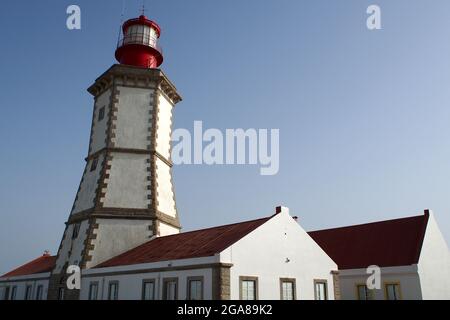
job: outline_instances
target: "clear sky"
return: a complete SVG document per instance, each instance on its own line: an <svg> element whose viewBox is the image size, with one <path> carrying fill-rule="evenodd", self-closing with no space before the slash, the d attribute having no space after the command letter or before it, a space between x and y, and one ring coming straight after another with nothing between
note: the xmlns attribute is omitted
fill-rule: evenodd
<svg viewBox="0 0 450 320"><path fill-rule="evenodd" d="M165 61L162 68L185 99L175 109L175 128L193 128L193 120L202 120L206 128L280 128L280 172L274 176L259 176L259 166L175 166L174 173L177 204L184 231L271 215L279 203L288 206L304 228L311 230L421 214L424 208L432 208L448 242L450 234L450 2L446 0L415 0L275 1L147 0L147 15L161 24ZM0 18L2 37L0 48L0 274L37 256L47 248L55 255L81 178L88 147L93 101L85 89L113 63L123 0L19 1L1 1ZM66 27L66 7L71 4L80 5L82 13L82 30L69 32ZM366 28L366 9L371 3L381 6L382 30L370 31ZM125 18L138 16L141 1L126 1Z"/></svg>

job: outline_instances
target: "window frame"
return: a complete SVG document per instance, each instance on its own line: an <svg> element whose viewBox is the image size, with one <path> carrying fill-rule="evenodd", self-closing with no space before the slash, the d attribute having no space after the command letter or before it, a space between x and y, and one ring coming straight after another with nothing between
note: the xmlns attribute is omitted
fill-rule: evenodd
<svg viewBox="0 0 450 320"><path fill-rule="evenodd" d="M163 292L162 300L170 300L168 299L167 298L167 284L170 282L175 282L176 289L175 290L175 299L173 300L178 300L178 295L179 285L178 277L171 277L167 278L163 278Z"/></svg>
<svg viewBox="0 0 450 320"><path fill-rule="evenodd" d="M90 300L94 301L98 300L98 298L99 282L97 281L92 281L89 283L88 300ZM92 299L92 288L95 287L96 287L96 290L95 299Z"/></svg>
<svg viewBox="0 0 450 320"><path fill-rule="evenodd" d="M11 286L5 286L4 289L2 300L6 301L9 300L10 300L10 298Z"/></svg>
<svg viewBox="0 0 450 320"><path fill-rule="evenodd" d="M43 299L43 295L44 287L42 284L40 284L36 286L35 299L37 300L41 300Z"/></svg>
<svg viewBox="0 0 450 320"><path fill-rule="evenodd" d="M324 301L329 300L328 285L328 280L324 279L314 279L314 296L315 300L320 301ZM323 284L325 289L324 291L325 295L325 299L318 299L318 297L317 293L316 286L320 284Z"/></svg>
<svg viewBox="0 0 450 320"><path fill-rule="evenodd" d="M384 288L385 296L385 300L394 301L403 300L401 285L400 281L387 281L389 282L384 282ZM397 299L393 300L388 299L388 286L391 286L389 285L398 286L398 291L399 297L398 295Z"/></svg>
<svg viewBox="0 0 450 320"><path fill-rule="evenodd" d="M193 300L191 296L191 285L190 287L191 282L196 281L200 281L201 283L201 292L199 301L200 300L204 300L204 277L202 276L189 276L191 277L187 277L187 283L186 281L187 289L186 300ZM196 300L198 301L197 298Z"/></svg>
<svg viewBox="0 0 450 320"><path fill-rule="evenodd" d="M283 299L283 283L291 283L292 285L293 294L292 295L293 299L291 300L297 300L296 287L296 279L294 278L280 278L280 300L285 300L290 301L286 299Z"/></svg>
<svg viewBox="0 0 450 320"><path fill-rule="evenodd" d="M11 286L10 293L9 301L10 300L16 300L17 294L17 287L18 289L17 285L13 285L15 286Z"/></svg>
<svg viewBox="0 0 450 320"><path fill-rule="evenodd" d="M103 106L99 108L99 110L98 114L97 121L98 122L102 121L105 117L106 106Z"/></svg>
<svg viewBox="0 0 450 320"><path fill-rule="evenodd" d="M246 300L251 301L255 301L259 299L259 290L258 277L254 276L240 276L239 279L239 299L242 300L243 300L243 283L246 281L253 281L254 283L254 298L255 299L251 300L246 299Z"/></svg>
<svg viewBox="0 0 450 320"><path fill-rule="evenodd" d="M358 301L365 301L374 300L374 290L370 290L365 283L357 283L356 285L355 283L356 297ZM361 299L359 288L361 287L365 287L365 291L366 295L365 299Z"/></svg>
<svg viewBox="0 0 450 320"><path fill-rule="evenodd" d="M65 290L64 292L64 287L59 287L58 292L58 297L57 297L59 301L60 301L64 300Z"/></svg>
<svg viewBox="0 0 450 320"><path fill-rule="evenodd" d="M108 300L118 300L119 294L119 281L115 280L113 280L108 282L108 294L107 296ZM113 299L111 299L111 288L114 284L116 288L115 294Z"/></svg>
<svg viewBox="0 0 450 320"><path fill-rule="evenodd" d="M141 300L149 301L156 300L156 282L154 278L150 278L152 279L143 279L142 284L142 289ZM153 299L145 299L146 290L145 289L146 284L148 284L151 283L153 284Z"/></svg>
<svg viewBox="0 0 450 320"><path fill-rule="evenodd" d="M94 157L92 160L90 167L90 172L92 172L96 170L98 166L98 159L99 161L98 157Z"/></svg>
<svg viewBox="0 0 450 320"><path fill-rule="evenodd" d="M72 233L72 239L76 239L78 237L80 228L81 227L81 223L79 222L73 224Z"/></svg>
<svg viewBox="0 0 450 320"><path fill-rule="evenodd" d="M32 294L32 290L33 286L29 284L26 284L25 289L24 300L31 300Z"/></svg>

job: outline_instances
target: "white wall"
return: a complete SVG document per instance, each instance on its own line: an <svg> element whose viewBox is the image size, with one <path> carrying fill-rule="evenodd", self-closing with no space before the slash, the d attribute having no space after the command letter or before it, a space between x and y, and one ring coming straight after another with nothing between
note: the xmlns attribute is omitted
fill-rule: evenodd
<svg viewBox="0 0 450 320"><path fill-rule="evenodd" d="M151 95L154 90L148 89L118 86L119 93L118 97L119 97L116 126L114 131L115 135L113 142L115 142L115 147L122 148L146 149L151 142L147 139L149 135L152 123L151 119L153 106L151 104L152 100Z"/></svg>
<svg viewBox="0 0 450 320"><path fill-rule="evenodd" d="M86 163L86 166L77 196L74 205L71 215L72 214L83 211L91 208L94 206L95 194L98 184L102 167L102 164L104 160L104 155L100 155L98 158L98 162L95 170L91 172L91 167L93 159Z"/></svg>
<svg viewBox="0 0 450 320"><path fill-rule="evenodd" d="M147 179L149 173L146 169L150 167L149 160L151 155L139 154L117 153L112 153L111 168L107 174L109 173L109 179L104 180L108 186L101 191L106 193L104 198L100 199L103 203L104 207L129 208L147 209L152 200L149 197L152 191L147 188L150 183Z"/></svg>
<svg viewBox="0 0 450 320"><path fill-rule="evenodd" d="M157 157L155 157L156 170L157 192L158 197L157 198L158 202L157 204L157 208L159 211L171 216L174 217L176 216L176 208L174 194L172 187L171 168L164 162Z"/></svg>
<svg viewBox="0 0 450 320"><path fill-rule="evenodd" d="M87 270L83 273L81 287L80 299L84 300L88 299L90 282L98 281L99 285L99 289L98 300L106 300L108 297L108 283L111 281L119 281L119 291L118 296L119 300L140 300L142 297L142 289L143 279L147 280L154 279L156 296L158 300L162 299L162 282L164 278L169 278L178 277L178 299L182 300L186 299L187 289L187 277L198 276L203 276L203 289L204 299L208 300L212 299L212 272L211 268L201 268L202 265L210 263L217 262L217 257L205 257L207 258L183 259L185 260L167 261L144 264ZM194 266L189 270L167 271L139 273L139 270L165 268L169 266L169 263L172 267L189 266ZM131 274L113 275L103 275L95 276L98 274L108 272L120 272L125 271L131 272ZM200 268L196 269L194 264L198 264Z"/></svg>
<svg viewBox="0 0 450 320"><path fill-rule="evenodd" d="M167 100L163 94L159 93L159 98L158 116L157 132L156 141L156 149L161 155L167 159L170 159L170 151L172 128L172 113L173 107L172 103Z"/></svg>
<svg viewBox="0 0 450 320"><path fill-rule="evenodd" d="M416 264L410 266L388 267L381 268L381 289L373 291L373 300L385 300L385 284L395 282L400 284L401 295L403 300L422 300L421 286ZM357 285L365 285L369 276L366 272L366 269L350 269L348 270L340 270L339 275L342 300L357 300Z"/></svg>
<svg viewBox="0 0 450 320"><path fill-rule="evenodd" d="M448 246L439 229L433 213L430 213L430 215L418 266L422 289L423 299L441 299L450 300L450 256Z"/></svg>
<svg viewBox="0 0 450 320"><path fill-rule="evenodd" d="M296 295L298 300L309 300L314 299L314 279L326 279L328 284L328 299L334 299L332 270L337 270L337 266L326 254L298 224L289 214L287 208L283 208L283 211L221 253L220 258L221 262L233 263L231 270L231 299L239 299L239 276L258 276L259 294L259 299L280 299L280 278L296 278Z"/></svg>
<svg viewBox="0 0 450 320"><path fill-rule="evenodd" d="M106 147L107 125L110 106L111 93L111 89L108 89L97 98L95 103L94 108L92 131L92 139L90 147L90 155ZM103 120L98 121L99 110L103 107L105 107L105 114Z"/></svg>
<svg viewBox="0 0 450 320"><path fill-rule="evenodd" d="M112 219L97 219L96 222L100 227L93 232L98 236L92 242L95 250L88 253L92 255L92 260L87 263L86 267L89 268L96 266L96 265L118 255L150 240L153 235L152 228L152 220ZM114 237L117 233L121 237Z"/></svg>
<svg viewBox="0 0 450 320"><path fill-rule="evenodd" d="M55 268L55 273L60 273L65 263L67 262L71 265L76 265L80 264L82 252L84 248L84 242L87 236L87 231L89 224L87 220L85 220L80 223L80 227L77 238L73 239L72 238L74 224L69 225L65 231L63 238L61 249L59 253ZM69 251L71 251L70 257L69 255Z"/></svg>
<svg viewBox="0 0 450 320"><path fill-rule="evenodd" d="M31 284L32 288L31 295L31 300L36 300L37 288L41 284L43 287L42 300L47 300L48 286L50 273L41 273L39 274L21 276L8 278L7 280L0 280L0 301L4 296L4 291L7 286L11 287L10 288L10 296L11 294L12 287L16 286L17 288L15 300L24 300L25 296L26 286Z"/></svg>

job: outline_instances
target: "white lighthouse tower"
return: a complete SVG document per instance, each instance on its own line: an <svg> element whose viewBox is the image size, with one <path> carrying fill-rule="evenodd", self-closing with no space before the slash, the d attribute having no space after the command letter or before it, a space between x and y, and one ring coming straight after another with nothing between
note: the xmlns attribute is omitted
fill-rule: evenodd
<svg viewBox="0 0 450 320"><path fill-rule="evenodd" d="M159 68L163 60L162 52L158 44L161 30L158 24L142 16L127 21L122 25L123 38L119 40L115 56L120 64L115 64L100 76L88 89L94 98L92 122L89 146L85 168L57 255L56 265L50 278L48 299L78 299L80 290L66 290L66 270L69 265L78 265L82 269L88 269L108 259L143 243L154 237L173 234L181 231L172 183L171 142L172 112L175 105L181 98L176 89Z"/></svg>

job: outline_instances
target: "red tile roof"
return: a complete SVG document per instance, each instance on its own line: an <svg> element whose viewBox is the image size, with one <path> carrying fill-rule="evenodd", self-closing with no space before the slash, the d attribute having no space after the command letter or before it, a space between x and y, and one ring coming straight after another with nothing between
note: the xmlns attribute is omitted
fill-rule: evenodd
<svg viewBox="0 0 450 320"><path fill-rule="evenodd" d="M45 254L7 273L1 276L0 278L20 276L49 272L54 268L56 261L56 256L52 256Z"/></svg>
<svg viewBox="0 0 450 320"><path fill-rule="evenodd" d="M269 220L271 217L205 229L188 232L183 232L174 235L159 237L151 240L137 247L104 262L95 267L96 268L145 263L181 259L193 258L211 256L222 251L248 234Z"/></svg>
<svg viewBox="0 0 450 320"><path fill-rule="evenodd" d="M309 234L319 245L338 265L339 269L347 269L366 268L371 265L377 265L381 267L410 265L417 264L419 259L423 241L429 217L427 209L424 215L352 226L309 232Z"/></svg>

